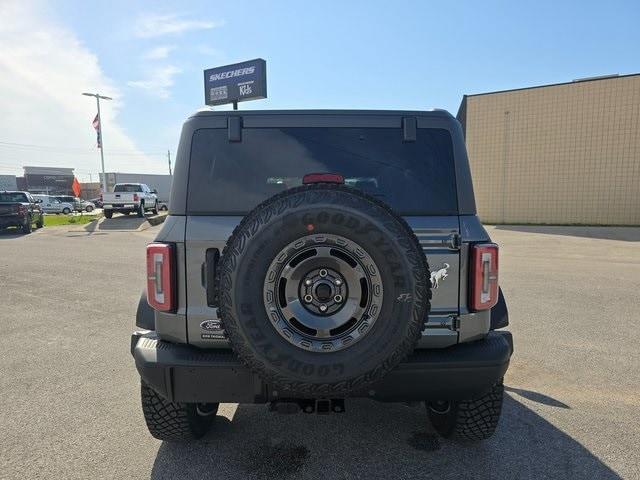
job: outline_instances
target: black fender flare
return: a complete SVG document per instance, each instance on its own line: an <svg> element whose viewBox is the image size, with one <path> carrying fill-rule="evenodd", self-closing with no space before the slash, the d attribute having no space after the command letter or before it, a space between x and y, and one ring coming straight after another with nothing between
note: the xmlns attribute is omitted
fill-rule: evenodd
<svg viewBox="0 0 640 480"><path fill-rule="evenodd" d="M490 330L494 330L498 329L503 328L509 325L509 318L507 305L501 288L499 288L499 296L498 300L496 304L491 310L491 323Z"/></svg>
<svg viewBox="0 0 640 480"><path fill-rule="evenodd" d="M155 312L153 308L148 304L146 290L142 290L136 313L136 326L148 330L155 330Z"/></svg>

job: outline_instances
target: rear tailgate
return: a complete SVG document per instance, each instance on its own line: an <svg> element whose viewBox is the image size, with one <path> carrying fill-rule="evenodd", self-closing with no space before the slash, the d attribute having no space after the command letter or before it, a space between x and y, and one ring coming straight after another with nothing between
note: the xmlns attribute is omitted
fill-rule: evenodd
<svg viewBox="0 0 640 480"><path fill-rule="evenodd" d="M19 205L22 205L19 203L0 203L0 216L12 216L17 214L17 210Z"/></svg>
<svg viewBox="0 0 640 480"><path fill-rule="evenodd" d="M186 215L185 239L188 307L187 318L188 342L203 347L226 346L224 337L218 341L220 323L207 267L209 258L216 258L242 216L271 196L302 183L304 175L315 172L341 173L347 184L379 199L405 218L418 237L433 273L433 297L431 315L426 319L422 347L442 347L458 343L457 318L459 314L460 280L459 213L455 155L459 155L460 137L459 125L451 116L437 113L401 115L391 114L271 114L267 113L244 116L241 122L232 122L223 117L199 118L184 126L179 155L186 155L185 164L176 174L187 188L182 197L176 189L172 201L176 212Z"/></svg>
<svg viewBox="0 0 640 480"><path fill-rule="evenodd" d="M429 217L405 217L420 242L430 267L432 291L431 309L423 336L422 346L437 347L448 346L457 342L457 334L455 320L459 313L460 263L460 246L459 225L458 216L433 216Z"/></svg>
<svg viewBox="0 0 640 480"><path fill-rule="evenodd" d="M103 205L115 204L119 205L126 204L135 204L134 197L134 193L124 192L117 192L113 193L107 193L103 194Z"/></svg>

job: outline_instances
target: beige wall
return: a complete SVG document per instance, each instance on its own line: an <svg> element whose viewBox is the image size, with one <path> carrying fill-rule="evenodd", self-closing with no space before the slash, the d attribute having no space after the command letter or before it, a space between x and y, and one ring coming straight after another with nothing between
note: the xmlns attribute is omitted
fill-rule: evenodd
<svg viewBox="0 0 640 480"><path fill-rule="evenodd" d="M466 139L479 215L485 223L599 224L610 225L640 225L640 75L638 75L467 97L466 124Z"/></svg>

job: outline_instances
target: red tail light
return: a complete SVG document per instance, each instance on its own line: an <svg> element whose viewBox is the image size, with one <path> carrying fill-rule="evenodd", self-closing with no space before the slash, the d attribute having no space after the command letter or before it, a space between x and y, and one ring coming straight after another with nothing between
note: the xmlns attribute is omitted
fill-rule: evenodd
<svg viewBox="0 0 640 480"><path fill-rule="evenodd" d="M22 215L23 215L27 214L28 210L28 208L24 205L15 205L14 207L14 211L19 214Z"/></svg>
<svg viewBox="0 0 640 480"><path fill-rule="evenodd" d="M134 193L133 196L133 201L135 202L139 200L139 197L137 193Z"/></svg>
<svg viewBox="0 0 640 480"><path fill-rule="evenodd" d="M159 311L170 312L175 311L176 305L175 253L175 249L173 244L152 243L147 246L146 254L147 262L147 299L150 306Z"/></svg>
<svg viewBox="0 0 640 480"><path fill-rule="evenodd" d="M498 299L498 245L492 244L476 244L471 247L470 284L470 290L469 309L476 311L490 309L495 305Z"/></svg>
<svg viewBox="0 0 640 480"><path fill-rule="evenodd" d="M344 178L342 175L333 173L312 173L303 176L303 185L318 183L331 183L344 184Z"/></svg>

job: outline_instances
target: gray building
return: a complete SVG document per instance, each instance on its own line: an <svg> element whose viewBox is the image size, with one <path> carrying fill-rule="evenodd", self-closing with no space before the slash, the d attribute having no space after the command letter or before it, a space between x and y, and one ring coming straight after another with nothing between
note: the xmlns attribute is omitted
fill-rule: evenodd
<svg viewBox="0 0 640 480"><path fill-rule="evenodd" d="M0 191L5 190L17 190L17 177L14 175L0 175Z"/></svg>
<svg viewBox="0 0 640 480"><path fill-rule="evenodd" d="M74 177L74 168L24 166L24 171L25 188L32 193L50 194L57 195L74 195L72 188Z"/></svg>

